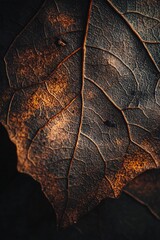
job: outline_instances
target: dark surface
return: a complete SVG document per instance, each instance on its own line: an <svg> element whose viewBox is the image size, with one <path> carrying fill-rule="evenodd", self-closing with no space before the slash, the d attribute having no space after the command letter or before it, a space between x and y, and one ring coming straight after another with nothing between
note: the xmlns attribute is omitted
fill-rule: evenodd
<svg viewBox="0 0 160 240"><path fill-rule="evenodd" d="M141 173L149 169L159 167L159 147L160 143L156 136L159 128L158 87L159 71L143 45L143 41L139 38L123 17L109 1L103 0L58 0L56 6L55 1L48 0L29 23L17 37L7 52L5 59L8 78L5 84L6 89L1 93L0 106L0 113L2 122L6 127L17 147L18 157L18 170L29 174L41 184L43 191L56 211L58 226L66 227L76 222L82 216L94 208L104 199L108 197L113 198L119 196L123 187ZM57 37L60 43L64 46L57 46ZM150 7L152 0L147 0ZM148 29L152 26L148 22ZM135 90L135 96L131 95ZM150 14L154 13L155 7Z"/></svg>
<svg viewBox="0 0 160 240"><path fill-rule="evenodd" d="M4 129L0 125L0 212L0 239L8 240L9 239L21 240L30 239L36 240L47 239L68 240L89 239L95 240L130 239L149 239L158 240L160 235L160 222L143 206L130 197L123 193L119 199L117 200L108 199L101 204L93 211L80 220L78 224L71 227L65 231L57 232L54 212L41 190L39 184L34 181L31 177L23 174L19 174L16 170L16 154L14 145L10 142ZM27 1L13 0L0 1L0 80L3 83L2 79L5 75L3 57L8 47L16 36L23 28L28 21L36 12L43 1L41 0L29 0Z"/></svg>

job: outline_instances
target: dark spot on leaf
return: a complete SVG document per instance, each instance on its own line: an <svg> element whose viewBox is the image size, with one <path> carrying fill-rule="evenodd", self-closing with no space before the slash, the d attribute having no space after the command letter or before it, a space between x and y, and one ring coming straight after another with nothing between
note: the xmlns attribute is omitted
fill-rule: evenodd
<svg viewBox="0 0 160 240"><path fill-rule="evenodd" d="M118 126L113 122L109 120L105 120L107 121L104 121L104 123L106 126L114 128Z"/></svg>
<svg viewBox="0 0 160 240"><path fill-rule="evenodd" d="M66 43L63 39L57 38L55 42L56 45L60 47L62 47L66 46Z"/></svg>
<svg viewBox="0 0 160 240"><path fill-rule="evenodd" d="M154 132L152 132L153 137L159 140L160 138L160 129L158 128L157 130L156 128Z"/></svg>
<svg viewBox="0 0 160 240"><path fill-rule="evenodd" d="M130 94L133 96L137 93L133 90L133 92L132 90Z"/></svg>

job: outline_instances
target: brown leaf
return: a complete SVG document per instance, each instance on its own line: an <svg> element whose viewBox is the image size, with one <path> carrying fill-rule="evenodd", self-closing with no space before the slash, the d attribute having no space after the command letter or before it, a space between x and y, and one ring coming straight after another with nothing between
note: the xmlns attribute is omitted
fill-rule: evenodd
<svg viewBox="0 0 160 240"><path fill-rule="evenodd" d="M56 210L58 223L64 226L77 222L77 218L97 205L104 197L117 197L128 182L139 174L148 169L160 167L159 154L159 114L159 70L154 59L139 34L131 25L126 17L116 7L114 1L96 0L87 1L73 0L67 2L63 0L55 1L47 0L34 18L12 44L5 57L8 82L2 92L0 105L1 121L6 127L12 140L17 145L18 161L18 170L27 173L40 182L44 192Z"/></svg>
<svg viewBox="0 0 160 240"><path fill-rule="evenodd" d="M135 199L139 202L148 207L151 212L156 218L160 219L160 171L159 169L149 170L137 177L126 186L124 190L125 192L126 193Z"/></svg>

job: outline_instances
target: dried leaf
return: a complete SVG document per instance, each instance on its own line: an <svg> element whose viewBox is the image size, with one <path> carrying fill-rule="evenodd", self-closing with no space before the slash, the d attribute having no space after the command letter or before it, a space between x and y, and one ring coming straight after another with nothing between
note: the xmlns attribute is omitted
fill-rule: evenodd
<svg viewBox="0 0 160 240"><path fill-rule="evenodd" d="M158 169L154 170L147 171L144 173L137 177L126 186L124 191L129 195L131 196L139 202L148 207L152 214L158 219L160 219L160 170Z"/></svg>
<svg viewBox="0 0 160 240"><path fill-rule="evenodd" d="M79 217L94 207L103 199L107 197L117 197L128 182L147 169L156 168L160 166L159 131L160 104L159 85L159 73L157 61L140 36L137 30L132 27L127 17L119 11L113 2L103 0L79 1L72 0L68 2L61 0L57 1L47 0L34 18L12 44L5 57L8 80L2 90L0 105L1 121L6 127L12 140L17 145L18 161L18 170L27 173L40 182L44 192L56 210L58 223L65 226L77 221ZM152 27L150 21L147 26Z"/></svg>

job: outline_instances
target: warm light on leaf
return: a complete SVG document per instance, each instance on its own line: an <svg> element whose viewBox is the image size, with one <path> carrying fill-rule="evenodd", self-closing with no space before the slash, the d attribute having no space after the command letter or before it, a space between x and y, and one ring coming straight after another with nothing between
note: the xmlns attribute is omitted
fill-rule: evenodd
<svg viewBox="0 0 160 240"><path fill-rule="evenodd" d="M1 121L7 129L12 140L17 145L18 161L18 170L27 173L40 182L43 190L56 211L58 224L65 226L76 222L79 217L94 207L103 199L107 197L117 197L128 182L147 169L160 167L160 142L159 131L160 127L159 80L158 60L155 56L155 44L145 42L154 40L143 38L144 34L136 21L131 9L133 6L127 2L131 12L128 12L126 4L122 5L121 1L91 0L82 0L60 1L47 0L38 13L15 40L6 54L5 58L8 81L1 97L0 106ZM151 22L146 20L143 24L149 28L153 26L154 17L150 16Z"/></svg>

